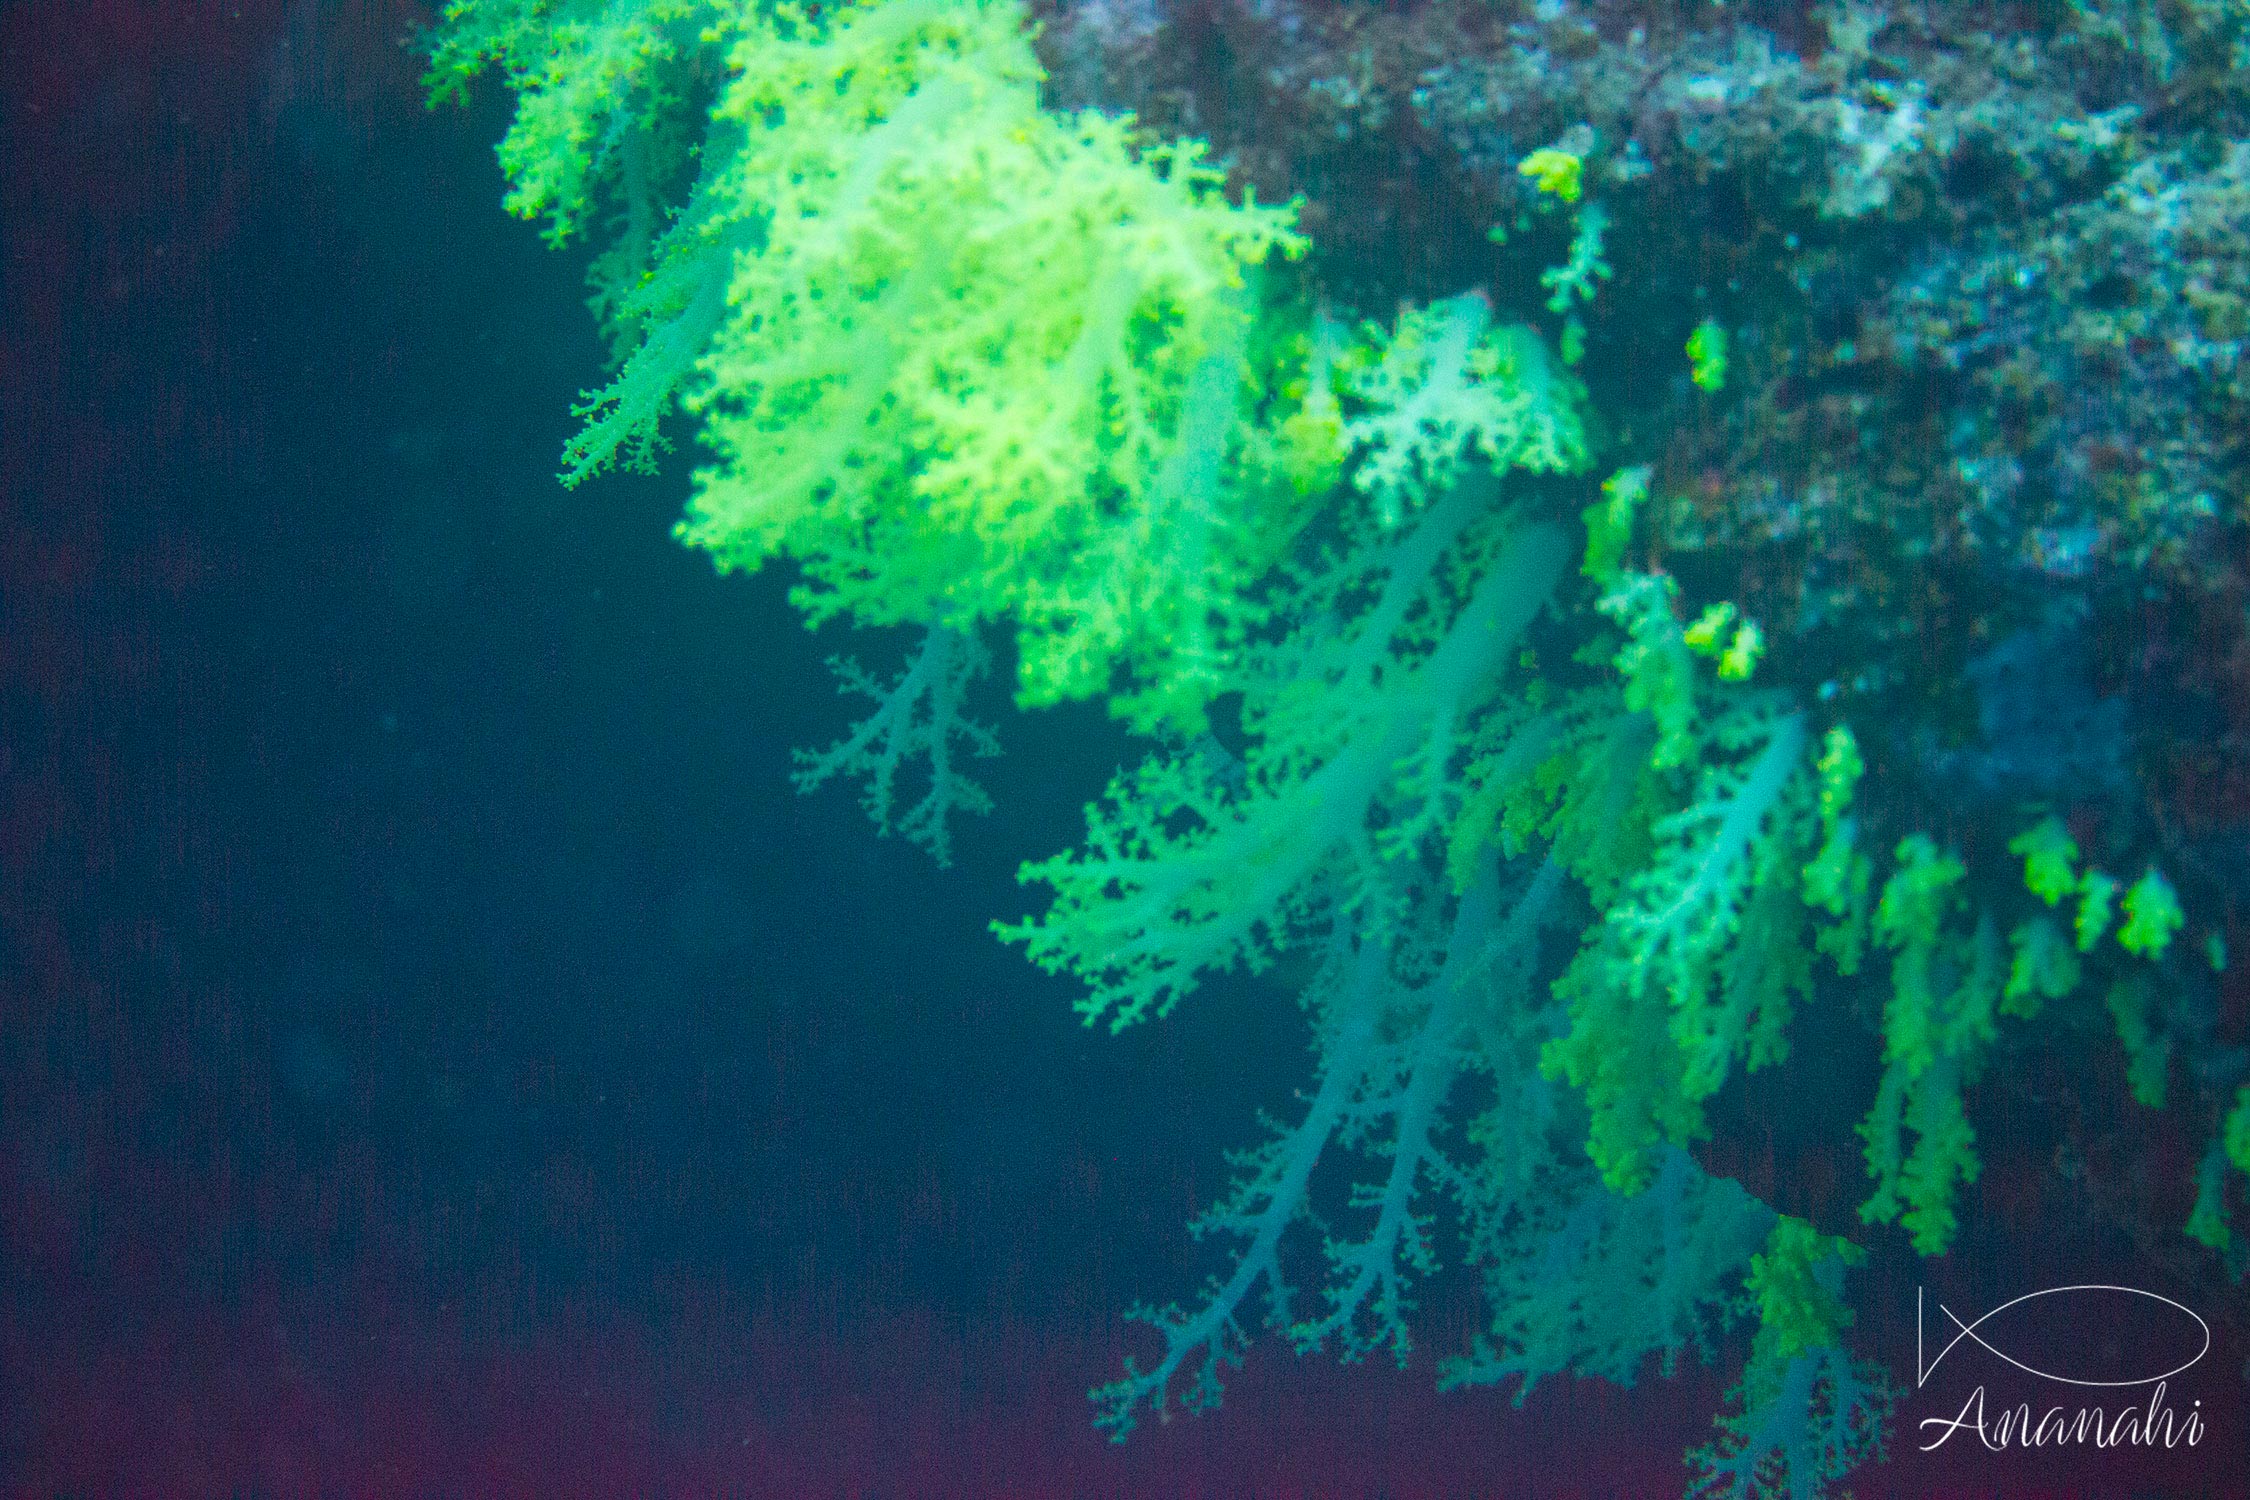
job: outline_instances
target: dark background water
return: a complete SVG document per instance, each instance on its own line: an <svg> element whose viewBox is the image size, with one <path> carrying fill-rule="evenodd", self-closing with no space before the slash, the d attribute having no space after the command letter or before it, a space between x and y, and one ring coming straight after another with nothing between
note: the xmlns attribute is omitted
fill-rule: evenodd
<svg viewBox="0 0 2250 1500"><path fill-rule="evenodd" d="M668 538L689 465L564 492L552 479L572 396L599 368L576 261L498 212L499 104L426 114L402 42L420 13L398 3L98 4L0 10L0 1488L7 1495L1373 1496L1671 1494L1725 1382L1709 1370L1624 1393L1591 1382L1550 1386L1520 1412L1492 1391L1437 1397L1427 1360L1404 1373L1259 1352L1218 1414L1105 1443L1083 1395L1143 1343L1121 1309L1186 1293L1210 1267L1182 1227L1304 1072L1300 1019L1279 991L1219 988L1119 1040L1075 1026L1071 996L983 930L1028 908L1013 865L1075 838L1080 804L1133 748L1089 712L1001 719L1008 757L984 768L1001 810L963 833L955 870L874 836L845 791L793 795L788 751L831 739L847 712L775 578L722 580ZM1939 1465L1908 1452L1861 1493L2076 1493L2083 1463ZM1911 1278L1882 1290L1871 1345L1910 1372ZM2171 1492L2240 1493L2210 1448L2153 1475ZM2206 1404L2238 1411L2240 1348L2219 1350ZM1440 1285L1433 1344L1467 1331Z"/></svg>

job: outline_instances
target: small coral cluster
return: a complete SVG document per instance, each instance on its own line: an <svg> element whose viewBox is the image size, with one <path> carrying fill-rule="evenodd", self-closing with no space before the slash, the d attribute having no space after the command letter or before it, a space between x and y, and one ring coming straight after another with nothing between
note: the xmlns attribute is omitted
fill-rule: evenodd
<svg viewBox="0 0 2250 1500"><path fill-rule="evenodd" d="M1164 1014L1213 975L1307 952L1318 1078L1200 1225L1236 1243L1230 1269L1191 1304L1145 1309L1162 1351L1094 1395L1120 1437L1148 1410L1212 1402L1258 1319L1302 1348L1405 1355L1444 1219L1486 1288L1490 1325L1445 1378L1531 1386L1564 1370L1628 1382L1754 1317L1747 1367L1695 1481L1707 1494L1815 1496L1881 1446L1890 1385L1851 1349L1847 1272L1891 1223L1924 1255L1951 1244L1979 1170L1976 1093L2038 1014L2099 1017L2089 1083L2193 1138L2201 1164L2166 1231L2238 1274L2234 1225L2250 1165L2250 1062L2218 1000L2227 913L2119 794L2140 752L2076 659L2103 578L2199 589L2196 539L2229 516L2132 508L2112 487L2019 477L2003 509L2099 539L2008 575L2084 587L2009 633L2010 583L1954 641L1974 733L1924 710L1937 672L1903 654L1928 593L1971 566L1966 500L1909 470L2063 472L2109 418L2068 404L2094 324L2005 377L2046 297L2089 319L2100 300L2059 263L2006 259L2034 224L2113 244L2158 201L2172 246L2205 246L2231 153L2197 179L2112 180L1957 233L2010 269L1988 305L2019 333L1973 350L1943 311L1971 271L1914 258L1838 322L1815 272L1877 255L1857 233L1938 212L1976 120L2046 100L2057 129L1987 173L2107 172L2101 127L2022 66L1973 89L1893 62L1907 22L1823 11L1819 34L1591 23L1566 8L1374 20L1268 5L1237 19L1275 37L1269 87L1305 86L1269 166L1317 196L1279 208L1229 189L1201 146L1062 99L1103 87L1189 23L1157 7L1072 10L1043 41L1063 81L1051 84L1014 3L902 0L811 9L716 0L456 0L432 47L440 92L496 65L518 94L509 204L560 238L602 232L594 296L618 362L565 456L567 482L652 454L683 407L710 451L680 534L728 569L792 560L807 616L921 632L895 678L841 668L875 713L803 766L801 784L859 776L873 817L946 855L948 818L988 804L956 758L997 748L962 706L995 634L1012 637L1019 704L1098 698L1152 746L1089 810L1083 846L1023 868L1051 901L1000 934L1083 986L1082 1015L1117 1028ZM1699 1162L1715 1103L1745 1072L1789 1063L1793 1020L1810 1003L1861 1009L1880 1074L1857 1134L1869 1186L1857 1216L1817 1224ZM1451 151L1460 216L1401 277L1479 264L1483 284L1428 287L1385 314L1369 249L1403 226L1351 221L1335 173L1406 129ZM2232 457L2211 435L2226 275L2128 302L2136 330L2206 319L2146 399L2179 402L2158 487L2218 483ZM2022 741L2024 686L2047 709L2110 727L2072 749L2114 769L2093 809ZM1736 279L1686 292L1662 233L1734 235ZM1950 385L1908 370L1908 345L1959 355ZM1806 425L1850 410L1868 433L1823 447ZM1360 1181L1324 1206L1321 1164L1349 1156ZM1916 790L1937 779L1968 789L1961 817ZM1196 126L1192 36L1175 104ZM1907 412L1945 441L1896 447Z"/></svg>

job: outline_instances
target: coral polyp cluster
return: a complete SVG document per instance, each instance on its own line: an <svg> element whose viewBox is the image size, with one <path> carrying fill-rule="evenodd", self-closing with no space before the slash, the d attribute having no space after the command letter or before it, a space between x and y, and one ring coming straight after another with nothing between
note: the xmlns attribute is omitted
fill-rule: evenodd
<svg viewBox="0 0 2250 1500"><path fill-rule="evenodd" d="M1529 1388L1565 1370L1628 1382L1750 1318L1748 1366L1695 1468L1701 1493L1818 1495L1882 1446L1892 1387L1852 1345L1849 1273L1875 1241L1942 1255L1975 1207L1981 1091L2058 1015L2090 1078L2197 1146L2166 1232L2213 1278L2242 1270L2236 1227L2250 1166L2250 1056L2222 990L2230 916L2221 848L2123 797L2148 756L2100 648L2115 590L2223 596L2239 544L2232 185L2241 148L2142 150L2142 104L2104 105L1982 38L1989 79L1913 65L1944 16L1826 8L1794 31L1612 15L1258 10L1282 124L1205 119L1193 35L1161 9L1070 8L1040 41L1002 0L765 6L728 0L456 0L432 48L440 92L496 67L517 93L509 206L561 238L600 236L594 296L617 359L564 457L567 483L652 456L684 420L706 452L679 534L727 570L790 562L807 618L920 633L895 677L843 668L876 710L802 774L862 777L873 817L946 855L949 819L989 803L955 758L996 748L963 699L1006 635L1021 707L1098 699L1151 748L1087 808L1084 844L1022 868L1047 905L999 934L1082 987L1084 1019L1118 1028L1159 1018L1219 975L1303 953L1318 1076L1202 1220L1235 1254L1199 1298L1144 1310L1162 1347L1094 1395L1114 1434L1177 1402L1207 1406L1257 1328L1348 1356L1413 1347L1416 1287L1450 1257L1482 1276L1488 1324L1444 1378ZM1863 1167L1857 1214L1772 1202L1710 1166L1715 1104L1750 1071L1790 1067L1798 1019L1814 1006L1860 1020L1874 1088L1830 1150ZM2207 68L2241 25L2202 12L2162 84L2231 118L2234 83ZM1380 259L1433 152L1446 229ZM2079 25L2017 39L2025 58L2125 47ZM2132 377L2137 417L2086 396L2095 366ZM2027 740L2045 715L2070 721L2070 775ZM1348 1156L1357 1184L1324 1206L1325 1164ZM1381 174L1355 209L1339 187L1348 172ZM2123 290L2086 283L2096 246ZM1194 129L1236 151L1232 179Z"/></svg>

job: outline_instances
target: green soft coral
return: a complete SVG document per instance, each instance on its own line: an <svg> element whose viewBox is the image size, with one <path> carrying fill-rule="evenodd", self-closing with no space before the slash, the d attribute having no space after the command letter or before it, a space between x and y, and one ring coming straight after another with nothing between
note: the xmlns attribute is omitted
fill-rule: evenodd
<svg viewBox="0 0 2250 1500"><path fill-rule="evenodd" d="M2009 976L2003 991L2002 1007L2003 1013L2027 1019L2037 1015L2044 1001L2061 999L2075 989L2083 973L2080 957L2057 921L2043 912L2021 921L2009 935L2013 954Z"/></svg>
<svg viewBox="0 0 2250 1500"><path fill-rule="evenodd" d="M1586 1092L1593 1115L1590 1149L1609 1183L1627 1191L1645 1181L1654 1146L1701 1134L1701 1103L1723 1084L1737 1056L1756 1068L1782 1057L1790 1011L1811 980L1799 880L1810 831L1802 766L1807 735L1801 714L1772 715L1747 708L1724 732L1737 757L1711 766L1693 803L1656 823L1656 853L1557 987L1572 1012L1573 1028L1549 1050L1549 1066Z"/></svg>
<svg viewBox="0 0 2250 1500"><path fill-rule="evenodd" d="M558 246L581 232L601 208L603 192L635 171L635 151L665 134L680 101L675 85L680 67L724 39L741 12L722 0L641 0L603 5L558 3L554 0L455 0L445 8L445 25L434 33L426 85L433 101L465 101L467 84L488 68L501 68L517 96L517 113L497 151L510 183L505 206L520 217L544 220L547 239Z"/></svg>
<svg viewBox="0 0 2250 1500"><path fill-rule="evenodd" d="M2238 1089L2232 1108L2224 1123L2222 1138L2224 1152L2228 1160L2244 1174L2250 1175L2250 1084L2245 1084Z"/></svg>
<svg viewBox="0 0 2250 1500"><path fill-rule="evenodd" d="M1773 1211L1732 1181L1702 1172L1685 1150L1664 1150L1645 1191L1620 1195L1583 1170L1522 1208L1518 1221L1505 1231L1493 1229L1479 1249L1494 1317L1490 1335L1480 1335L1468 1355L1446 1363L1441 1384L1512 1384L1518 1406L1547 1378L1570 1371L1630 1387L1651 1364L1663 1377L1673 1374L1682 1351L1710 1359L1713 1330L1727 1314L1730 1295L1774 1220Z"/></svg>
<svg viewBox="0 0 2250 1500"><path fill-rule="evenodd" d="M2076 946L2081 953L2092 953L2108 930L2113 918L2117 882L2101 870L2089 868L2079 878L2076 889L2081 901L2074 924Z"/></svg>
<svg viewBox="0 0 2250 1500"><path fill-rule="evenodd" d="M2152 867L2127 892L2124 899L2126 918L2118 933L2119 942L2130 953L2151 959L2161 958L2176 932L2184 925L2184 916L2172 887L2162 874Z"/></svg>
<svg viewBox="0 0 2250 1500"><path fill-rule="evenodd" d="M904 668L887 682L877 680L853 659L833 657L830 664L846 693L872 700L876 706L852 731L821 752L796 751L795 785L806 793L841 775L863 781L862 805L881 834L899 833L927 849L941 867L951 860L951 819L963 813L982 815L993 805L985 789L957 768L961 752L984 759L1000 754L997 738L988 727L967 715L964 705L969 687L990 668L989 654L974 635L936 626L926 632ZM926 789L912 805L901 811L897 792L901 769L912 760L926 763Z"/></svg>
<svg viewBox="0 0 2250 1500"><path fill-rule="evenodd" d="M2213 1251L2231 1252L2235 1247L2227 1205L2227 1181L2230 1169L2250 1177L2250 1083L2239 1086L2230 1105L2201 1161L2197 1176L2197 1195L2184 1232ZM2230 1259L2230 1268L2238 1278L2244 1269L2241 1259Z"/></svg>
<svg viewBox="0 0 2250 1500"><path fill-rule="evenodd" d="M1828 730L1817 765L1820 844L1802 874L1805 902L1823 916L1816 938L1817 949L1830 958L1842 975L1856 975L1863 955L1869 922L1872 862L1858 847L1858 823L1852 811L1865 764L1852 731L1844 724Z"/></svg>
<svg viewBox="0 0 2250 1500"><path fill-rule="evenodd" d="M1839 1343L1855 1318L1843 1299L1841 1270L1865 1261L1865 1252L1847 1240L1824 1234L1806 1220L1784 1215L1774 1224L1765 1247L1753 1260L1744 1285L1749 1300L1758 1312L1761 1336L1772 1341L1775 1353L1785 1359Z"/></svg>
<svg viewBox="0 0 2250 1500"><path fill-rule="evenodd" d="M1588 203L1576 214L1572 239L1565 262L1542 271L1540 281L1549 294L1545 306L1550 313L1568 314L1575 304L1591 303L1597 295L1599 282L1608 280L1613 272L1605 256L1604 243L1609 223L1608 213L1599 203ZM1566 352L1565 363L1576 364L1578 359Z"/></svg>
<svg viewBox="0 0 2250 1500"><path fill-rule="evenodd" d="M1569 557L1560 528L1542 523L1509 530L1476 587L1446 606L1451 622L1432 640L1421 635L1419 617L1447 591L1440 566L1467 536L1478 505L1466 491L1375 554L1384 563L1367 613L1335 634L1311 631L1290 642L1248 687L1256 752L1241 776L1213 763L1209 754L1160 757L1113 784L1107 803L1088 807L1085 849L1025 867L1022 878L1052 885L1056 899L1046 916L998 929L1049 971L1069 969L1088 983L1080 1014L1118 1027L1167 1010L1206 973L1245 964L1255 970L1296 939L1319 876L1340 860L1348 869L1376 831L1424 799L1411 776L1414 762L1445 761L1461 743L1462 726L1508 671L1515 643L1554 587Z"/></svg>
<svg viewBox="0 0 2250 1500"><path fill-rule="evenodd" d="M1576 204L1582 192L1584 161L1580 153L1549 145L1530 152L1518 163L1517 172L1532 183L1539 192L1556 197L1565 203Z"/></svg>
<svg viewBox="0 0 2250 1500"><path fill-rule="evenodd" d="M1728 341L1725 327L1715 320L1706 318L1695 327L1686 343L1686 352L1690 362L1692 382L1701 389L1714 394L1723 388L1728 367Z"/></svg>
<svg viewBox="0 0 2250 1500"><path fill-rule="evenodd" d="M1627 632L1615 658L1627 710L1648 715L1657 732L1650 764L1660 771L1694 764L1701 750L1695 657L1674 610L1678 586L1668 575L1619 571L1600 602L1600 608Z"/></svg>
<svg viewBox="0 0 2250 1500"><path fill-rule="evenodd" d="M1716 1441L1690 1456L1697 1473L1689 1496L1747 1500L1818 1500L1855 1468L1881 1454L1885 1426L1897 1396L1881 1367L1851 1358L1842 1338L1854 1319L1842 1296L1845 1275L1865 1255L1847 1241L1823 1234L1803 1220L1782 1216L1746 1276L1746 1299L1758 1315L1758 1327L1741 1382L1730 1395L1735 1409L1721 1415Z"/></svg>
<svg viewBox="0 0 2250 1500"><path fill-rule="evenodd" d="M1128 122L1089 114L1065 120L1037 108L1038 71L1013 6L900 3L811 24L784 18L741 37L719 115L744 124L744 181L771 197L763 243L738 261L699 403L720 464L704 472L683 535L731 567L786 553L804 570L798 598L814 618L963 620L1005 614L1017 621L1021 698L1030 704L1132 688L1119 702L1135 723L1193 722L1242 624L1238 604L1294 531L1296 489L1259 469L1251 428L1268 377L1253 364L1251 272L1272 253L1297 249L1286 211L1229 203L1196 144L1137 147Z"/></svg>
<svg viewBox="0 0 2250 1500"><path fill-rule="evenodd" d="M1699 663L1732 651L1724 643L1744 630L1732 603L1714 604L1684 628L1676 613L1677 586L1668 576L1619 570L1609 560L1630 517L1609 508L1639 499L1641 477L1629 474L1588 517L1590 545L1602 554L1586 571L1605 586L1598 608L1625 629L1614 658L1618 696L1628 716L1649 726L1645 775L1631 800L1609 795L1612 814L1655 801L1656 808L1623 826L1647 828L1647 852L1626 872L1597 867L1579 873L1608 910L1557 987L1571 1016L1571 1029L1548 1048L1547 1067L1585 1092L1593 1117L1588 1147L1609 1184L1625 1191L1645 1182L1657 1145L1692 1140L1702 1133L1702 1103L1724 1083L1737 1058L1753 1069L1782 1058L1792 1006L1811 987L1813 947L1804 877L1816 835L1818 784L1806 765L1811 732L1801 711L1733 685L1742 673L1704 672ZM1599 750L1582 729L1556 749L1559 785L1617 783L1612 756L1625 747L1612 728Z"/></svg>
<svg viewBox="0 0 2250 1500"><path fill-rule="evenodd" d="M1980 1167L1963 1093L1995 1031L2009 966L1996 923L1987 912L1974 915L1965 932L1960 921L1972 905L1960 892L1966 865L1924 835L1912 835L1900 843L1873 920L1876 937L1892 954L1892 992L1884 1012L1884 1069L1874 1105L1860 1128L1875 1192L1860 1211L1867 1222L1901 1222L1921 1254L1942 1254L1958 1228L1954 1202L1959 1185L1976 1180Z"/></svg>
<svg viewBox="0 0 2250 1500"><path fill-rule="evenodd" d="M1617 578L1631 540L1635 515L1649 497L1651 468L1644 464L1618 470L1601 484L1601 498L1581 511L1587 537L1581 572L1605 588Z"/></svg>
<svg viewBox="0 0 2250 1500"><path fill-rule="evenodd" d="M645 462L659 444L658 423L676 400L695 410L713 453L680 534L729 569L794 558L808 617L955 627L1006 616L1017 629L1020 697L1029 704L1105 694L1135 725L1194 724L1245 628L1248 587L1273 565L1303 517L1304 430L1278 445L1268 427L1289 417L1290 346L1261 337L1257 268L1301 248L1288 209L1230 202L1197 143L1150 144L1124 119L1042 111L1040 70L1014 3L925 0L806 9L651 1L555 11L530 5L464 7L434 55L438 88L496 61L519 92L518 120L503 148L513 208L568 236L618 198L631 215L685 55L725 73L683 210L649 240L645 266L614 263L600 294L624 359L616 378L581 407L589 424L565 456L574 483L621 459Z"/></svg>
<svg viewBox="0 0 2250 1500"><path fill-rule="evenodd" d="M1977 1170L1962 1094L2002 1013L2023 1014L2075 987L2115 896L2052 819L2026 870L2050 906L2076 893L2079 944L2045 911L2008 931L1968 899L1965 866L1926 839L1902 842L1880 898L1855 803L1865 766L1849 729L1748 683L1766 639L1731 603L1683 620L1673 578L1627 566L1652 470L1620 468L1591 505L1575 482L1597 456L1574 363L1586 337L1574 314L1608 274L1599 205L1577 211L1569 259L1541 279L1563 351L1474 291L1372 325L1316 312L1277 264L1302 249L1288 210L1232 198L1198 143L1155 143L1124 118L1047 111L1020 8L993 0L754 6L722 0L455 4L432 60L433 93L497 66L518 93L509 205L558 240L616 227L593 282L616 365L564 455L569 482L654 458L675 407L698 419L710 453L681 533L726 569L793 561L807 618L912 627L923 644L890 679L839 668L876 711L799 770L803 782L859 778L872 817L945 855L948 815L985 805L959 760L992 747L961 701L986 659L978 627L1013 632L1021 703L1092 697L1165 744L1088 811L1084 846L1023 870L1054 899L1002 934L1085 985L1080 1014L1115 1027L1165 1011L1214 973L1308 950L1319 1082L1201 1222L1242 1245L1235 1268L1197 1308L1153 1311L1164 1355L1099 1392L1103 1422L1120 1434L1180 1380L1204 1403L1246 1338L1237 1310L1262 1287L1275 1325L1300 1345L1406 1354L1413 1279L1434 1268L1432 1193L1452 1193L1495 1305L1490 1334L1447 1378L1534 1381L1569 1367L1618 1379L1707 1344L1739 1281L1761 1325L1702 1484L1715 1492L1815 1494L1871 1449L1885 1397L1843 1348L1842 1270L1854 1252L1698 1169L1683 1149L1732 1071L1778 1061L1821 954L1852 974L1872 945L1891 958L1881 1094L1863 1132L1877 1187L1869 1217L1900 1219L1925 1251L1950 1239L1955 1190ZM1290 1306L1281 1243L1310 1214L1323 1151L1362 1147L1377 1164L1319 1247L1329 1272L1318 1306ZM2124 947L2156 960L2181 923L2148 878L2125 895ZM1552 150L1525 173L1555 203L1577 198L1583 160ZM1492 1095L1466 1131L1448 1130L1452 1084L1473 1071ZM1584 935L1556 983L1542 942L1575 911ZM1725 341L1715 321L1693 351L1698 384L1719 388ZM928 764L927 796L901 793L907 761ZM1584 506L1579 581L1567 517Z"/></svg>
<svg viewBox="0 0 2250 1500"><path fill-rule="evenodd" d="M2050 816L2010 841L2009 850L2024 859L2024 879L2026 887L2049 906L2054 906L2077 888L2076 866L2079 850L2060 818Z"/></svg>
<svg viewBox="0 0 2250 1500"><path fill-rule="evenodd" d="M2145 1108L2158 1109L2164 1106L2172 1042L2170 1036L2158 1029L2154 998L2145 975L2135 974L2122 977L2110 986L2106 1002L2127 1061L2126 1079L2130 1096Z"/></svg>
<svg viewBox="0 0 2250 1500"><path fill-rule="evenodd" d="M1343 443L1359 458L1353 469L1353 483L1374 499L1382 524L1393 525L1421 496L1443 492L1457 482L1465 462L1538 473L1576 473L1589 456L1583 415L1584 387L1558 365L1536 333L1518 324L1494 324L1486 297L1469 292L1423 309L1409 309L1389 331L1371 324L1364 332L1365 350L1350 383L1364 410L1342 426Z"/></svg>

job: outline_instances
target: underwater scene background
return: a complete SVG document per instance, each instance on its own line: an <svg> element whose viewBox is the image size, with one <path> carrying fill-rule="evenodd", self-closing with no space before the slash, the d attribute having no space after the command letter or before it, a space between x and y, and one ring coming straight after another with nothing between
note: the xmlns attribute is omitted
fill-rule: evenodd
<svg viewBox="0 0 2250 1500"><path fill-rule="evenodd" d="M2228 5L1390 5L1246 0L758 6L731 0L259 0L191 7L99 1L0 8L0 1494L28 1496L2250 1496L2250 1031L2240 899L2250 868L2243 339L2250 336L2250 11Z"/></svg>

